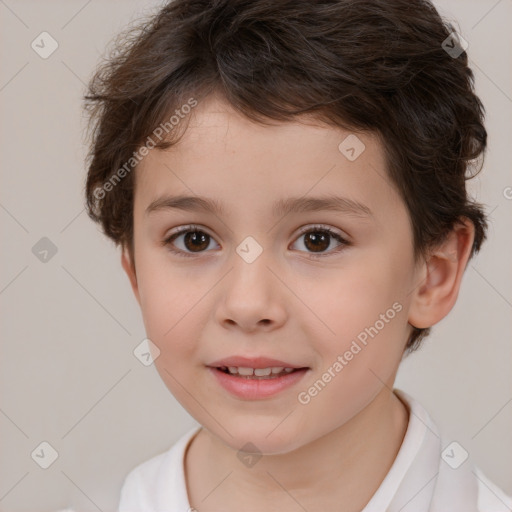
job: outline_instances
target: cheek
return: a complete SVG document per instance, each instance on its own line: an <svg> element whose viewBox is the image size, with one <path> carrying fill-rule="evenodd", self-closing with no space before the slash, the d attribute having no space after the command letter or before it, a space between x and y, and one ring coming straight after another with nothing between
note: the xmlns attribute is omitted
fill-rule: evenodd
<svg viewBox="0 0 512 512"><path fill-rule="evenodd" d="M140 261L140 268L138 280L141 300L141 309L147 335L161 349L161 359L165 360L181 353L184 357L194 349L193 339L199 339L198 335L200 327L199 323L190 320L197 320L197 308L201 306L198 302L202 294L198 295L198 290L192 284L194 280L182 272L178 272L167 265L148 260L147 262ZM194 326L198 330L194 332Z"/></svg>
<svg viewBox="0 0 512 512"><path fill-rule="evenodd" d="M312 378L301 388L304 400L309 400L304 410L312 418L324 416L326 406L334 412L329 420L334 424L343 424L365 407L382 389L384 385L391 385L401 359L406 339L407 325L406 307L399 299L397 277L386 273L355 272L353 268L348 276L331 282L328 295L323 295L323 309L319 309L322 318L334 334L316 322L317 329L309 329L309 336L317 353L319 363ZM316 300L319 308L321 304L320 293ZM340 405L333 409L332 404Z"/></svg>
<svg viewBox="0 0 512 512"><path fill-rule="evenodd" d="M407 331L407 286L409 281L403 270L404 266L397 265L390 257L387 265L378 265L369 259L347 266L346 270L342 269L322 286L315 288L316 292L309 296L325 326L318 322L315 330L310 330L310 337L322 340L318 349L321 353L323 364L327 363L325 356L334 362L338 355L348 352L347 357L367 367L371 364L384 367L397 364L401 357Z"/></svg>

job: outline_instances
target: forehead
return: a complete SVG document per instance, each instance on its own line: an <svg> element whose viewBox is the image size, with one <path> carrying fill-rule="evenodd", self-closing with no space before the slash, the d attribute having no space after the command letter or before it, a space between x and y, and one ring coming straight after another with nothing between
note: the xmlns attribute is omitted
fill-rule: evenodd
<svg viewBox="0 0 512 512"><path fill-rule="evenodd" d="M311 117L303 117L292 122L270 121L270 125L257 123L237 112L228 104L216 97L211 97L198 105L190 114L184 134L178 143L167 150L151 150L136 169L136 209L146 208L165 192L174 195L200 196L215 199L219 207L226 213L235 213L236 208L242 206L257 211L271 210L277 214L276 201L282 202L291 197L340 195L355 202L371 205L377 209L400 200L387 175L384 148L378 135L370 133L353 133L345 129L329 126Z"/></svg>

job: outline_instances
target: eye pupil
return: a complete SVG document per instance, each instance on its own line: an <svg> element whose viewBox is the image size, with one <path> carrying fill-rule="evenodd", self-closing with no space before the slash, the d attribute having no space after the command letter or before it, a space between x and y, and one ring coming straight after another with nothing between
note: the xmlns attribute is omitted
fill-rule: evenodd
<svg viewBox="0 0 512 512"><path fill-rule="evenodd" d="M188 229L184 229L176 234L172 235L164 241L164 245L168 246L170 251L181 256L200 254L207 251L212 238L209 234L194 226L189 226ZM328 229L316 228L302 233L303 243L311 258L323 256L331 253L340 252L343 248L352 245L344 239L344 238ZM339 248L335 251L329 251L332 239L334 239L338 242ZM184 237L179 245L183 244L185 248L174 248L174 240Z"/></svg>
<svg viewBox="0 0 512 512"><path fill-rule="evenodd" d="M308 249L312 249L309 245L310 240L312 243L312 248L313 252L322 252L329 248L329 237L331 236L325 233L317 232L312 231L306 234L305 239L305 245Z"/></svg>
<svg viewBox="0 0 512 512"><path fill-rule="evenodd" d="M196 251L200 251L205 249L209 246L208 241L209 235L203 232L199 231L190 231L185 234L184 243L188 250ZM199 241L200 245L194 245ZM192 242L192 246L189 245L189 242Z"/></svg>

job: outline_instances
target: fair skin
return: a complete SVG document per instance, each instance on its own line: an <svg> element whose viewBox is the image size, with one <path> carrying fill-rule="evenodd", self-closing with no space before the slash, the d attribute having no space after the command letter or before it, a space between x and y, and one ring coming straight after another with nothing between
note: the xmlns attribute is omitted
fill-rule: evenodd
<svg viewBox="0 0 512 512"><path fill-rule="evenodd" d="M406 207L388 178L381 139L372 134L356 134L367 147L355 161L349 161L337 147L351 132L307 120L263 126L241 116L220 99L212 97L193 110L187 131L179 143L166 151L152 150L137 168L134 207L134 266L126 249L121 261L140 305L147 335L161 352L154 364L166 385L183 406L203 427L189 445L184 462L189 502L198 512L279 510L283 511L328 510L361 511L375 492L395 460L408 424L408 411L391 389L412 325L425 328L439 322L454 306L474 236L472 223L464 222L425 259L414 261L412 232ZM216 382L206 364L231 355L272 357L309 368L299 384L263 400L249 400L232 396ZM307 404L298 402L298 393L309 389L365 329L396 303L402 306L368 344ZM274 215L271 208L278 199L324 197L335 193L365 206L371 213L321 210ZM201 196L217 201L225 210L220 214L164 208L145 213L149 204L165 195ZM302 228L318 233L318 226L327 227L349 242L347 246L328 236L323 255L314 259L315 247ZM254 262L248 264L235 250L250 235L264 250ZM189 223L198 225L206 242L186 242L185 233L166 246L163 241ZM251 468L243 464L236 454L249 441L264 455ZM169 251L170 246L191 255L183 258Z"/></svg>

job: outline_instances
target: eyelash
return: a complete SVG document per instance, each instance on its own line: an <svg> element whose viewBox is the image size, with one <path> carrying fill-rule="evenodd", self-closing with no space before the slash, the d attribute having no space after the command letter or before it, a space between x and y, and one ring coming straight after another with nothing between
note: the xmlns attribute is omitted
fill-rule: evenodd
<svg viewBox="0 0 512 512"><path fill-rule="evenodd" d="M340 246L336 249L326 252L316 254L314 253L308 253L308 257L312 259L319 259L340 252L343 248L351 245L351 243L330 228L319 225L314 225L303 230L298 234L297 239L310 232L321 233L326 233L340 243ZM172 253L178 256L187 258L202 254L201 252L195 253L188 253L184 251L174 249L172 243L177 237L185 233L192 232L200 232L209 235L199 226L191 224L184 227L165 239L162 243Z"/></svg>

